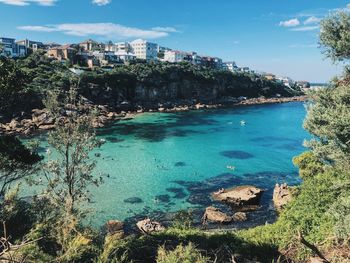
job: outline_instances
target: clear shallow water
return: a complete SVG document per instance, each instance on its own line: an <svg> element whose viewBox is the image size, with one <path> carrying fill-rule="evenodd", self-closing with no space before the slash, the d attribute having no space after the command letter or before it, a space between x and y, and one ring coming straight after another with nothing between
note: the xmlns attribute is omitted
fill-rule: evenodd
<svg viewBox="0 0 350 263"><path fill-rule="evenodd" d="M90 205L94 210L90 219L92 224L100 226L110 219L127 220L137 215L144 217L154 212L169 212L190 208L203 208L211 203L209 193L220 188L246 184L253 184L267 190L263 198L263 207L258 211L260 220L267 220L272 216L271 195L275 182L286 182L293 185L299 183L297 170L292 163L292 157L304 151L302 143L308 135L301 125L306 113L302 103L288 103L282 104L251 106L237 108L177 113L144 113L131 120L117 122L112 126L99 131L99 136L107 142L93 153L100 153L100 157L94 157L98 161L96 171L110 175L100 187L91 189L93 201ZM227 169L228 164L236 167L234 171ZM133 198L134 203L123 201L129 198ZM240 125L241 120L247 121L245 126ZM42 141L44 148L46 143Z"/></svg>

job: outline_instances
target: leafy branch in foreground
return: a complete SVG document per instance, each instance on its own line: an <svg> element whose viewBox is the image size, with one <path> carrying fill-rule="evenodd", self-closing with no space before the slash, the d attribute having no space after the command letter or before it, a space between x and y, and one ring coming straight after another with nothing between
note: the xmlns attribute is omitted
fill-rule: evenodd
<svg viewBox="0 0 350 263"><path fill-rule="evenodd" d="M91 160L89 155L92 150L100 145L100 142L96 139L95 132L92 126L92 122L95 115L84 108L81 103L75 89L71 88L67 93L61 94L55 91L50 93L46 101L46 106L56 121L56 129L49 133L48 142L52 149L49 152L48 161L44 164L43 171L44 180L47 187L45 194L56 208L60 216L56 217L60 226L57 235L63 253L69 251L69 243L76 237L80 237L79 228L80 219L83 215L82 205L89 200L89 190L90 186L98 186L102 181L102 177L96 177L93 173L96 164L95 161Z"/></svg>
<svg viewBox="0 0 350 263"><path fill-rule="evenodd" d="M25 257L24 257L19 253L16 252L20 250L22 249L22 248L30 245L40 240L42 238L38 238L34 240L30 240L26 239L21 242L22 243L16 244L12 244L9 237L7 234L6 222L2 222L3 226L3 233L4 233L3 237L0 237L0 261L2 262L15 263L25 263L26 261Z"/></svg>
<svg viewBox="0 0 350 263"><path fill-rule="evenodd" d="M26 177L35 171L35 164L41 160L41 157L32 150L23 145L19 139L13 136L6 135L2 135L0 138L0 196L4 197L10 188L12 184Z"/></svg>

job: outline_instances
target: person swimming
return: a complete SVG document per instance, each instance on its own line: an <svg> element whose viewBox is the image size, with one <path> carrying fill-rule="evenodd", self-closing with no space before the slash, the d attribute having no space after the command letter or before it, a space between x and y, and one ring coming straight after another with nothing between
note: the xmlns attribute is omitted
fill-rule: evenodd
<svg viewBox="0 0 350 263"><path fill-rule="evenodd" d="M235 170L235 166L233 166L227 165L227 169L234 170Z"/></svg>

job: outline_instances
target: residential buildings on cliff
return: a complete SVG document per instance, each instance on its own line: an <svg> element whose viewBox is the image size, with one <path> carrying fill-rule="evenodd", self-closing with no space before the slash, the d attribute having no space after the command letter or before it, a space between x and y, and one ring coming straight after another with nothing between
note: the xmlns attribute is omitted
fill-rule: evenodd
<svg viewBox="0 0 350 263"><path fill-rule="evenodd" d="M267 79L282 82L285 86L290 87L296 83L288 77L278 77L271 73L259 72L252 70L248 67L238 67L235 61L223 62L221 58L217 57L199 55L197 52L190 52L179 50L174 50L140 38L130 42L127 41L114 43L110 41L107 43L100 43L91 39L75 44L60 45L56 43L51 43L45 44L41 42L26 39L18 41L12 38L0 37L0 55L3 55L16 58L19 57L24 57L32 52L40 49L46 51L47 56L63 62L69 61L70 63L89 68L100 67L114 67L120 64L142 61L149 63L165 62L172 63L177 63L186 62L205 67L210 68L230 71L236 73L254 73L264 77ZM305 86L305 82L299 85Z"/></svg>

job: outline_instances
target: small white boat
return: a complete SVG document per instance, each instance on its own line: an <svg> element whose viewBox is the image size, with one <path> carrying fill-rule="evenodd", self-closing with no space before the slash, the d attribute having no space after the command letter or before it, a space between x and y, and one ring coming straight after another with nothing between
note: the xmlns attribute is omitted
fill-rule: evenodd
<svg viewBox="0 0 350 263"><path fill-rule="evenodd" d="M246 124L247 123L243 120L241 120L240 123L241 126L245 126Z"/></svg>

